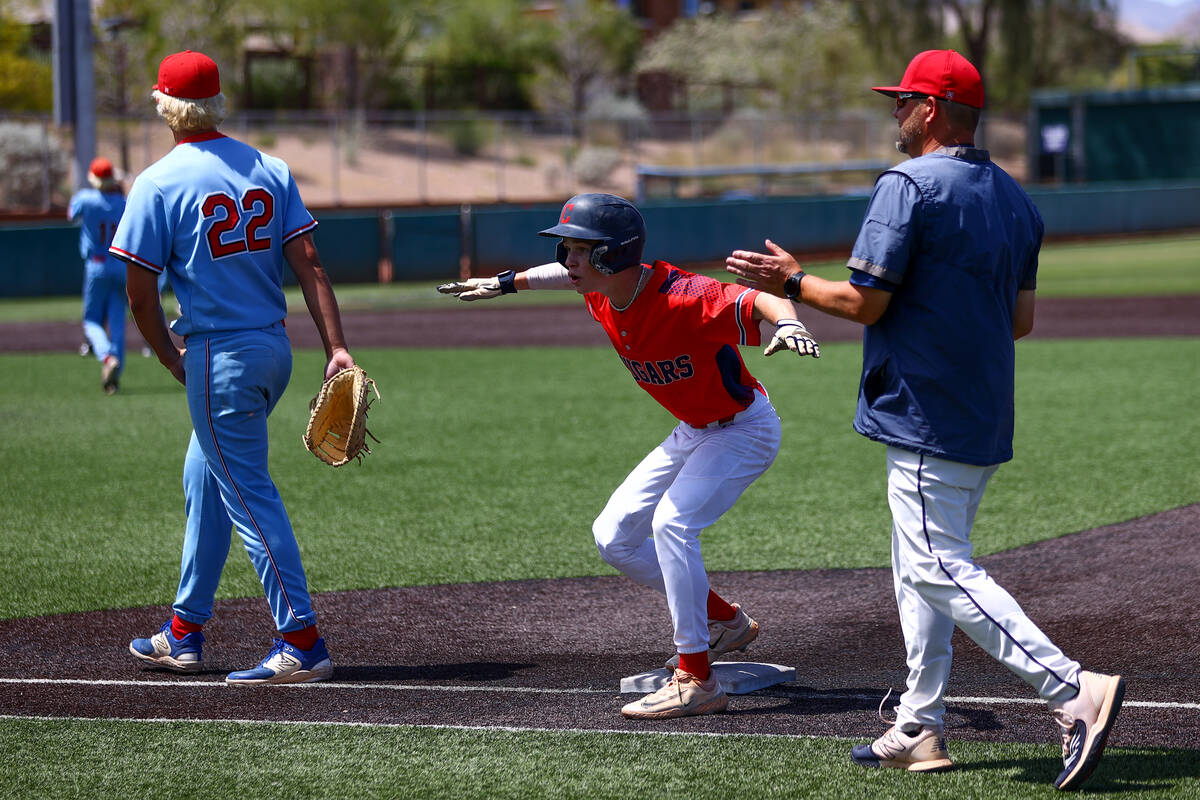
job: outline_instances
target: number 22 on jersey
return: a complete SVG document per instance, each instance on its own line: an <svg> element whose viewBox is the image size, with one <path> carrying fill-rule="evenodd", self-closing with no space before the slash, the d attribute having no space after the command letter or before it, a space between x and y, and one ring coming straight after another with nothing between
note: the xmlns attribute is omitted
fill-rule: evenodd
<svg viewBox="0 0 1200 800"><path fill-rule="evenodd" d="M205 220L213 220L205 235L211 257L214 261L218 259L249 251L254 252L266 250L272 246L269 234L261 230L270 224L274 217L274 197L263 187L253 187L243 192L240 203L227 193L221 192L205 196L201 209ZM245 215L245 223L242 227L243 211Z"/></svg>

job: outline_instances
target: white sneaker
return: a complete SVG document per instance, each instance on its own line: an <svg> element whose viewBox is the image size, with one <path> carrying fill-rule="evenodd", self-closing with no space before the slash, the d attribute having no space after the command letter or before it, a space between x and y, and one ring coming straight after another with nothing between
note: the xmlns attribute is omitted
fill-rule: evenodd
<svg viewBox="0 0 1200 800"><path fill-rule="evenodd" d="M743 651L757 638L759 631L759 624L747 615L738 603L732 604L736 612L734 618L728 621L709 620L708 627L710 638L708 654L709 665L713 663L721 656L732 651ZM675 654L665 664L665 668L674 670L679 667L679 655Z"/></svg>
<svg viewBox="0 0 1200 800"><path fill-rule="evenodd" d="M939 726L923 726L913 733L906 733L897 726L892 726L886 733L869 745L859 745L852 748L852 760L861 766L903 769L907 771L928 772L948 770L953 767L946 745L943 728Z"/></svg>
<svg viewBox="0 0 1200 800"><path fill-rule="evenodd" d="M637 701L628 704L622 708L621 715L633 719L658 719L710 714L724 711L728 704L728 697L724 692L715 674L711 673L706 681L699 681L692 674L676 668L671 680L663 687Z"/></svg>
<svg viewBox="0 0 1200 800"><path fill-rule="evenodd" d="M1107 739L1122 704L1125 690L1125 683L1122 677L1081 671L1078 678L1081 689L1076 697L1063 703L1051 703L1051 712L1061 729L1064 768L1055 781L1056 788L1063 790L1076 790L1093 772L1103 753Z"/></svg>

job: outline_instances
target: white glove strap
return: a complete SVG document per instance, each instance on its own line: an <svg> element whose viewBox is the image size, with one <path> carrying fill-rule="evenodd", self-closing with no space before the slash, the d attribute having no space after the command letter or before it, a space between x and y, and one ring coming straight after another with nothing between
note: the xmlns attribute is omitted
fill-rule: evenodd
<svg viewBox="0 0 1200 800"><path fill-rule="evenodd" d="M781 329L786 326L794 326L799 328L804 334L808 335L809 332L802 322L796 319L781 319L776 323L777 327L777 330Z"/></svg>

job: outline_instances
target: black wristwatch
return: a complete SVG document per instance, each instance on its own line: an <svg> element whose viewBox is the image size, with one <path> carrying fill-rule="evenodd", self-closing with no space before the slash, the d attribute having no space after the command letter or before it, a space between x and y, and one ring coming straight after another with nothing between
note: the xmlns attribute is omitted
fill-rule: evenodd
<svg viewBox="0 0 1200 800"><path fill-rule="evenodd" d="M805 271L801 270L794 273L787 278L784 283L784 294L789 299L795 300L799 299L801 288L801 281L806 275Z"/></svg>
<svg viewBox="0 0 1200 800"><path fill-rule="evenodd" d="M514 282L515 278L515 273L512 269L501 272L496 276L499 282L501 294L517 293Z"/></svg>

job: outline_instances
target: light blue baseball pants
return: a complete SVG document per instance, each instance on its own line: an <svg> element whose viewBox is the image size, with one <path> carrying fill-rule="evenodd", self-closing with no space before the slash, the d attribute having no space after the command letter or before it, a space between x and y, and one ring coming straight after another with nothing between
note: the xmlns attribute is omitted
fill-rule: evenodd
<svg viewBox="0 0 1200 800"><path fill-rule="evenodd" d="M203 625L212 615L213 598L231 545L231 526L237 530L262 584L277 630L285 633L316 624L298 546L285 508L268 469L268 416L288 385L292 364L291 346L281 323L266 329L189 335L185 357L186 391L193 428L185 462L183 479L187 520L182 557L180 583L173 610L183 619Z"/></svg>
<svg viewBox="0 0 1200 800"><path fill-rule="evenodd" d="M114 259L87 259L84 264L83 303L83 328L85 336L97 360L103 362L108 355L115 355L123 370L125 362L125 339L127 299L124 264Z"/></svg>

